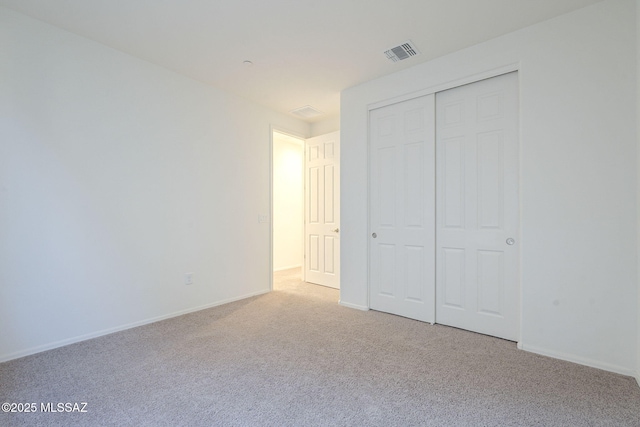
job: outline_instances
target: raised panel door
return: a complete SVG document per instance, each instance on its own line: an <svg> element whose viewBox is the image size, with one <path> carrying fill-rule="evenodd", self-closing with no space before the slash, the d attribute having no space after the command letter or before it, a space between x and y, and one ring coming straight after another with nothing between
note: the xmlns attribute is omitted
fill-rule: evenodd
<svg viewBox="0 0 640 427"><path fill-rule="evenodd" d="M518 98L517 73L511 73L438 93L436 97L436 171L437 175L436 254L436 322L511 340L519 339L519 272L518 139Z"/></svg>
<svg viewBox="0 0 640 427"><path fill-rule="evenodd" d="M434 132L434 95L429 95L370 111L370 187L369 302L371 308L423 321L434 322L434 272L435 173Z"/></svg>
<svg viewBox="0 0 640 427"><path fill-rule="evenodd" d="M340 147L339 131L312 138L306 140L305 183L306 187L305 194L305 281L335 288L340 287L340 245L339 232L340 210L340 189L339 185L340 169L339 159Z"/></svg>

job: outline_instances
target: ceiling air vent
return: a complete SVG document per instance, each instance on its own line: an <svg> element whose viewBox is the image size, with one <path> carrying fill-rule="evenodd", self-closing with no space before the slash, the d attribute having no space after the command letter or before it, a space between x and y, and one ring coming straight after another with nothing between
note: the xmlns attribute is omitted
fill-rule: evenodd
<svg viewBox="0 0 640 427"><path fill-rule="evenodd" d="M305 105L307 106L300 107L290 111L290 113L306 119L308 119L324 114L309 105Z"/></svg>
<svg viewBox="0 0 640 427"><path fill-rule="evenodd" d="M384 52L386 56L390 61L395 62L403 60L419 54L420 53L413 43L412 41L408 40L400 45L389 49Z"/></svg>

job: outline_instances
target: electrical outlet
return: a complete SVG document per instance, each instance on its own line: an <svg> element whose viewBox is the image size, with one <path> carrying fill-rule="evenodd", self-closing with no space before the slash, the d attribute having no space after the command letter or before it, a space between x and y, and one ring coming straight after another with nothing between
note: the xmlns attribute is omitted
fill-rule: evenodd
<svg viewBox="0 0 640 427"><path fill-rule="evenodd" d="M185 285L192 285L193 283L193 273L185 273Z"/></svg>

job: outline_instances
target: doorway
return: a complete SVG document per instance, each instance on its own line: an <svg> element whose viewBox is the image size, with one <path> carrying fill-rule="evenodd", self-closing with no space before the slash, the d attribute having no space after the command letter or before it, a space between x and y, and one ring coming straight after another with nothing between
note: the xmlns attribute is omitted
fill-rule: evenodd
<svg viewBox="0 0 640 427"><path fill-rule="evenodd" d="M274 276L274 286L285 277L289 281L300 281L304 279L302 269L304 260L304 156L305 140L285 133L274 131L272 137L272 217L273 221L272 230L272 268Z"/></svg>
<svg viewBox="0 0 640 427"><path fill-rule="evenodd" d="M288 281L297 280L339 289L340 280L340 131L305 139L273 129L272 136L271 192L272 198L272 284L286 276Z"/></svg>

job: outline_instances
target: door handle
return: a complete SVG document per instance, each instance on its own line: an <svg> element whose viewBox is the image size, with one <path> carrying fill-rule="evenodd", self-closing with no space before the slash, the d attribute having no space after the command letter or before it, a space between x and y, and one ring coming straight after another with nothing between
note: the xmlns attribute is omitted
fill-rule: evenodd
<svg viewBox="0 0 640 427"><path fill-rule="evenodd" d="M337 228L331 231L334 231L332 232L339 233L339 228Z"/></svg>
<svg viewBox="0 0 640 427"><path fill-rule="evenodd" d="M515 239L511 238L510 238L506 239L507 246L508 245L514 245L515 243Z"/></svg>
<svg viewBox="0 0 640 427"><path fill-rule="evenodd" d="M377 238L377 233L373 232L375 233L372 233L372 236L374 239Z"/></svg>

